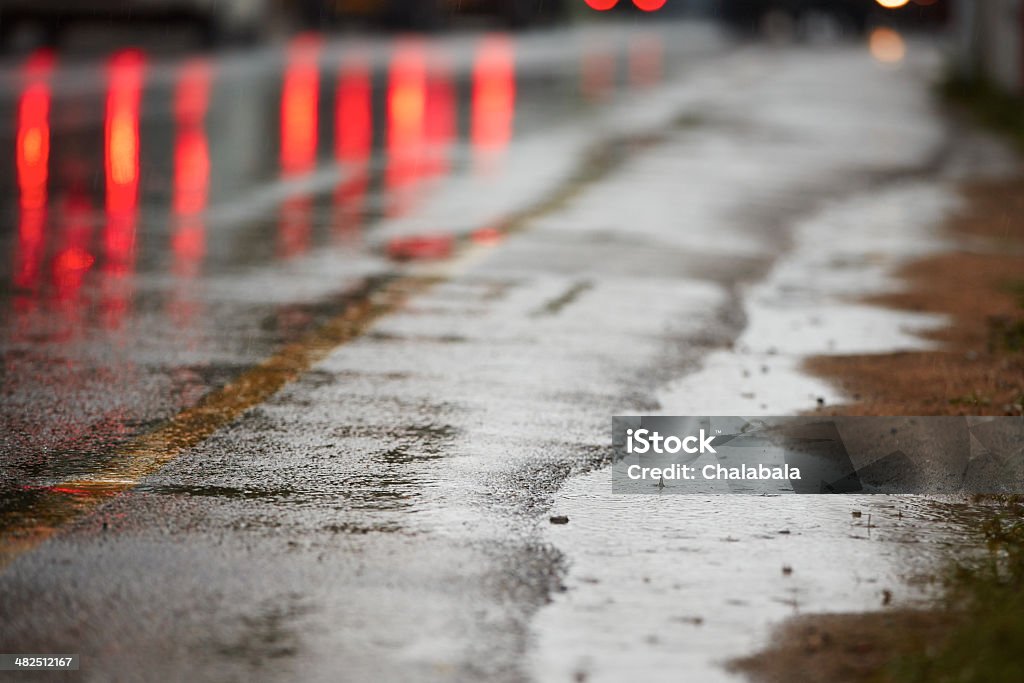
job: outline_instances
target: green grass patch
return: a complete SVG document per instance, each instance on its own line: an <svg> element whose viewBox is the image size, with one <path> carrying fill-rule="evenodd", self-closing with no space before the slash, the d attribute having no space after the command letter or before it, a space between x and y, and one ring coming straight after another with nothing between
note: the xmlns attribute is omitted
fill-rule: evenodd
<svg viewBox="0 0 1024 683"><path fill-rule="evenodd" d="M968 79L958 76L948 76L941 85L940 92L946 100L966 110L978 123L1009 136L1020 148L1024 150L1024 98L1008 93L987 81L979 79Z"/></svg>
<svg viewBox="0 0 1024 683"><path fill-rule="evenodd" d="M1024 548L1024 505L1018 496L998 500L997 512L981 527L990 551L984 559L956 564L949 574L946 612L952 624L949 637L916 654L898 659L890 670L892 679L901 683L1007 683L1024 681Z"/></svg>

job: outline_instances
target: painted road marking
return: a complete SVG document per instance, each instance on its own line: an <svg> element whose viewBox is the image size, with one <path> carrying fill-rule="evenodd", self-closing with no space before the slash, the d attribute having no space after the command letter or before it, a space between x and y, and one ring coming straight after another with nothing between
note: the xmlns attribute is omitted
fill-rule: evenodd
<svg viewBox="0 0 1024 683"><path fill-rule="evenodd" d="M4 534L0 541L0 571L20 554L37 546L55 533L59 527L93 510L114 495L135 488L142 480L236 419L246 410L265 401L336 348L358 337L376 320L399 307L412 296L439 282L438 278L402 277L370 281L351 296L351 302L342 314L332 319L303 339L286 346L221 388L207 395L196 405L183 411L155 430L137 437L119 449L111 461L100 471L89 477L67 481L39 490L41 498L30 510L7 515L2 527Z"/></svg>
<svg viewBox="0 0 1024 683"><path fill-rule="evenodd" d="M288 345L220 389L213 392L151 432L138 436L119 449L109 463L94 475L37 489L39 498L24 509L15 510L0 516L0 573L21 554L36 547L55 534L60 527L91 512L117 494L131 490L144 479L238 418L246 410L262 403L337 348L359 337L379 318L399 308L407 300L467 268L490 250L484 246L461 242L453 259L437 264L421 264L409 268L406 274L370 280L359 290L350 294L351 302L342 313L297 342ZM664 136L647 133L608 141L582 157L577 171L534 204L510 215L494 229L505 235L523 231L534 220L564 208L588 186L609 175L630 156L661 141Z"/></svg>

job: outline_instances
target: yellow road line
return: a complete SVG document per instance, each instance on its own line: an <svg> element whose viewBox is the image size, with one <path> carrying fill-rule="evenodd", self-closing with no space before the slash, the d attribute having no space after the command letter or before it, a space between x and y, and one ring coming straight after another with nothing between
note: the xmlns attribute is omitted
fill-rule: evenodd
<svg viewBox="0 0 1024 683"><path fill-rule="evenodd" d="M401 277L359 293L342 314L332 319L300 341L287 345L222 388L207 395L195 406L184 410L155 430L135 438L119 449L101 471L87 478L66 481L39 492L41 499L25 512L9 513L0 525L0 572L21 553L35 547L54 534L59 527L91 511L114 495L135 487L142 480L239 417L246 410L265 401L335 349L361 335L375 320L399 307L412 295L424 291L437 282L439 278Z"/></svg>
<svg viewBox="0 0 1024 683"><path fill-rule="evenodd" d="M207 395L196 406L184 410L155 430L139 436L122 446L100 472L87 478L66 481L38 491L40 498L24 510L16 510L0 517L0 573L19 555L40 545L63 525L89 513L116 494L130 490L156 471L233 421L246 410L265 401L336 348L358 337L377 319L401 306L408 298L427 289L473 263L488 250L462 246L454 259L438 267L411 268L409 273L357 294L346 310L300 341L290 344L246 372L222 388ZM505 235L521 232L535 219L556 212L578 197L584 188L609 174L632 154L661 141L660 134L647 133L639 136L611 140L585 155L576 173L534 204L510 215L499 225ZM628 150L619 149L625 142Z"/></svg>

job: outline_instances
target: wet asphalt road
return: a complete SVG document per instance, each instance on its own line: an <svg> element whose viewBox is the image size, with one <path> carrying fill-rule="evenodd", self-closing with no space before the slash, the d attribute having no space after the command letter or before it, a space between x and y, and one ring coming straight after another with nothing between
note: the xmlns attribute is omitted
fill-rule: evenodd
<svg viewBox="0 0 1024 683"><path fill-rule="evenodd" d="M3 176L3 379L0 505L4 527L0 644L5 652L76 652L86 680L517 680L530 678L531 620L562 588L567 562L545 533L552 497L568 476L605 464L610 415L661 409L654 389L695 369L706 354L728 347L745 326L738 298L790 245L792 223L820 202L885 173L919 173L943 143L941 131L894 121L920 104L889 97L907 84L874 64L858 45L808 52L731 47L710 25L668 24L574 28L514 36L472 34L361 43L301 38L285 47L196 59L153 58L134 50L83 67L41 55L2 72L0 152L17 172ZM863 93L880 122L840 82L878 73Z"/></svg>
<svg viewBox="0 0 1024 683"><path fill-rule="evenodd" d="M301 37L284 48L198 59L150 58L144 51L120 51L91 65L69 65L42 53L4 71L2 149L16 171L3 180L4 365L0 491L5 533L1 642L5 651L70 650L83 653L82 675L93 680L247 679L392 680L522 678L528 618L559 585L560 557L534 534L550 494L568 474L602 462L607 415L643 406L653 356L667 358L669 370L691 362L690 337L713 344L725 301L691 275L720 279L749 259L668 257L656 246L568 234L505 242L656 141L678 113L658 99L661 84L720 54L724 41L707 25L644 26L560 30L516 37L474 34L360 43ZM250 370L269 356L292 360L321 326L363 314L390 286L414 291L406 305L382 304L386 315L276 395L246 396L239 419L215 400L211 427L188 422L183 443L137 446L218 388L265 383L269 373ZM675 295L708 303L705 317L676 321ZM180 456L165 467L137 466L155 451ZM608 279L599 298L587 296L597 278ZM635 300L661 301L639 312Z"/></svg>

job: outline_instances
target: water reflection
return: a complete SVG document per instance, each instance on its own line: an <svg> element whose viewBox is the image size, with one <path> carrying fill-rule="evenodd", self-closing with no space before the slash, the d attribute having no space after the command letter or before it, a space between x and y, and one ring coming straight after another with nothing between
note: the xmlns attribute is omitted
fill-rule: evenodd
<svg viewBox="0 0 1024 683"><path fill-rule="evenodd" d="M131 303L133 283L131 278L135 264L135 248L140 167L139 163L140 145L139 131L142 88L145 64L142 54L132 49L115 54L109 61L105 124L105 164L107 220L104 230L105 258L102 289L102 318L104 326L113 330L121 328Z"/></svg>
<svg viewBox="0 0 1024 683"><path fill-rule="evenodd" d="M179 330L191 330L201 312L201 305L194 291L194 281L199 274L206 251L206 229L204 215L207 206L210 177L210 157L205 122L209 101L212 77L212 67L205 59L188 62L181 68L174 94L175 132L172 207L172 228L171 245L173 256L172 268L176 281L168 309L171 320Z"/></svg>
<svg viewBox="0 0 1024 683"><path fill-rule="evenodd" d="M289 48L282 89L280 114L281 136L280 152L282 176L286 178L301 176L309 173L316 167L319 120L319 57L322 45L320 37L308 35L295 38ZM309 251L312 228L312 195L302 192L289 197L282 204L279 224L277 253L281 258L291 259Z"/></svg>
<svg viewBox="0 0 1024 683"><path fill-rule="evenodd" d="M425 48L420 41L410 39L396 47L390 70L387 101L387 169L384 177L391 198L386 212L391 216L401 216L411 209L412 191L420 173L424 140L424 120L426 108L427 82Z"/></svg>
<svg viewBox="0 0 1024 683"><path fill-rule="evenodd" d="M490 245L502 239L500 228L479 226L469 234L452 234L442 220L459 197L504 189L512 163L523 170L528 157L510 154L515 137L565 123L566 108L589 115L571 96L581 90L600 100L613 94L620 54L605 42L590 42L581 73L574 70L580 53L570 48L554 72L517 74L517 43L507 35L488 35L467 44L411 37L385 46L326 46L318 36L299 36L280 52L268 49L254 60L212 57L156 62L139 50L120 50L93 66L77 63L71 71L47 52L34 55L20 66L7 137L13 162L10 254L5 254L13 288L0 294L13 313L1 331L5 400L0 416L23 452L20 462L47 463L31 475L47 478L58 468L84 470L123 438L193 402L240 367L267 355L289 329L307 329L312 315L261 301L247 289L261 274L277 283L274 261L297 259L329 241L357 253L378 214L419 221L420 199L439 189L427 233L392 243L388 252L398 260L447 258L464 239ZM629 69L634 84L660 79L661 44L637 46ZM332 291L333 281L319 289L305 281L295 298ZM58 408L40 411L37 396L45 394ZM215 334L225 329L245 331L243 351L236 335Z"/></svg>
<svg viewBox="0 0 1024 683"><path fill-rule="evenodd" d="M477 158L485 167L493 165L496 156L505 150L512 138L515 108L516 89L515 74L515 54L511 40L504 36L493 36L482 41L478 49L473 72L472 115L472 141Z"/></svg>
<svg viewBox="0 0 1024 683"><path fill-rule="evenodd" d="M358 243L370 180L370 163L373 141L373 130L372 76L369 59L358 51L347 56L339 70L335 109L335 156L338 163L346 166L352 175L339 183L334 192L333 231L336 238L340 243L353 245Z"/></svg>
<svg viewBox="0 0 1024 683"><path fill-rule="evenodd" d="M35 294L39 287L45 244L46 211L50 144L50 117L51 93L49 78L54 62L50 53L40 53L29 59L24 68L24 87L17 105L16 165L19 196L19 217L13 281L19 293L16 303L21 317L30 313L35 304Z"/></svg>
<svg viewBox="0 0 1024 683"><path fill-rule="evenodd" d="M661 81L664 67L664 45L660 32L652 31L635 32L630 38L628 57L629 81L631 86L635 88L646 88L654 86Z"/></svg>
<svg viewBox="0 0 1024 683"><path fill-rule="evenodd" d="M617 55L604 39L589 39L584 46L581 59L580 82L580 89L584 98L588 101L597 103L609 99L614 89L617 78Z"/></svg>
<svg viewBox="0 0 1024 683"><path fill-rule="evenodd" d="M433 53L427 82L425 122L425 140L427 157L424 161L424 175L428 177L441 177L450 170L450 159L451 149L456 139L457 127L456 95L450 66L443 55Z"/></svg>

